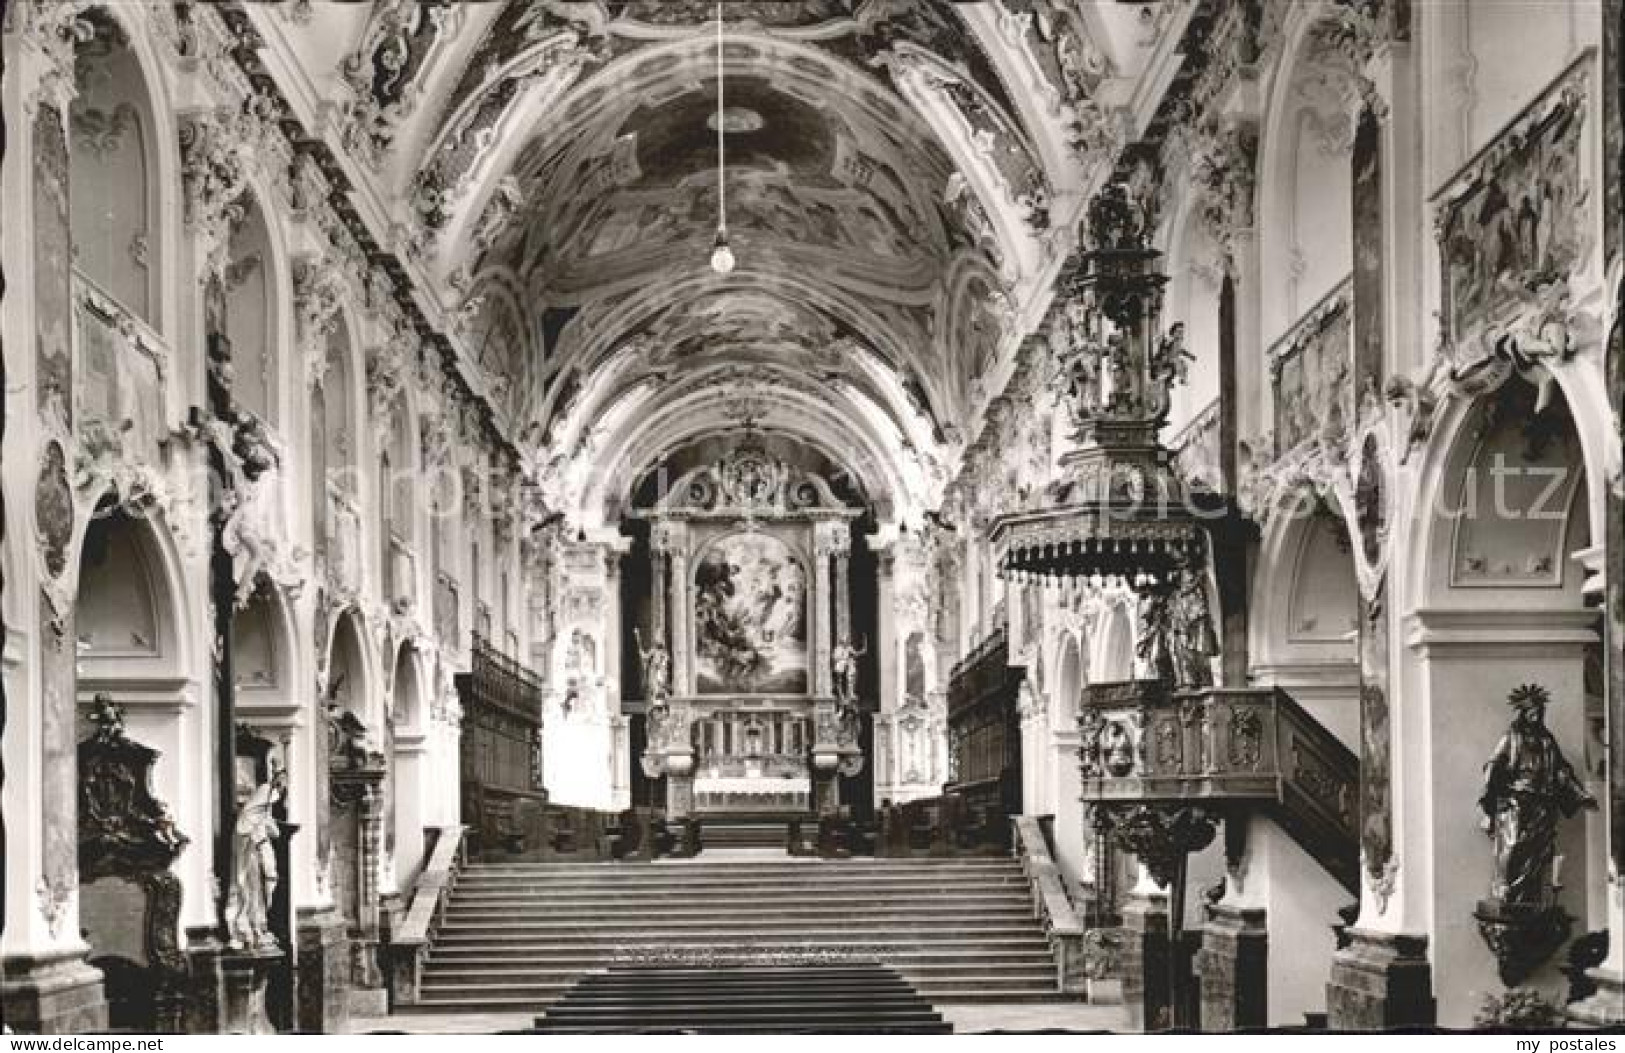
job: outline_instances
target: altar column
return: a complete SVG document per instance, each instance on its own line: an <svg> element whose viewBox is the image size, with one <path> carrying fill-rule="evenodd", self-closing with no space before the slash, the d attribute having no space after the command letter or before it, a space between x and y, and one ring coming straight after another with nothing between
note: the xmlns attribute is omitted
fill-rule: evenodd
<svg viewBox="0 0 1625 1053"><path fill-rule="evenodd" d="M885 758L890 763L884 769L879 762L880 722L895 712L899 704L898 681L899 652L896 568L897 553L895 547L877 551L878 567L878 698L874 714L876 729L873 739L875 792L877 796L889 791L894 780L891 768L896 763L891 757Z"/></svg>
<svg viewBox="0 0 1625 1053"><path fill-rule="evenodd" d="M607 690L612 682L615 686L614 698L605 698L606 715L619 712L620 699L625 692L625 685L620 683L622 666L621 656L622 640L621 595L620 580L622 549L607 544L601 553L604 563L603 582L603 609L605 613L601 633L604 642L602 663L600 672Z"/></svg>
<svg viewBox="0 0 1625 1053"><path fill-rule="evenodd" d="M650 640L644 641L643 647L651 647L657 642L665 643L666 639L666 609L667 597L666 554L656 547L651 553L651 581L650 599L651 613ZM645 684L642 689L646 699L650 685Z"/></svg>
<svg viewBox="0 0 1625 1053"><path fill-rule="evenodd" d="M813 644L811 653L812 669L812 694L821 697L832 695L833 690L830 663L832 641L830 620L831 557L849 551L849 540L846 535L847 527L844 521L822 521L814 524L814 567Z"/></svg>
<svg viewBox="0 0 1625 1053"><path fill-rule="evenodd" d="M662 522L657 525L653 535L653 548L664 556L666 596L669 605L670 649L672 661L672 694L679 696L693 695L694 691L691 649L689 639L689 573L688 568L690 535L686 524L678 522Z"/></svg>

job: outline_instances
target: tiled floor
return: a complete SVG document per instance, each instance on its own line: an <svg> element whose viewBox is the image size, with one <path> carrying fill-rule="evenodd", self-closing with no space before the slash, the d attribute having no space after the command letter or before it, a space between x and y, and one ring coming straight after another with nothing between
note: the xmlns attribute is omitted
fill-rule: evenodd
<svg viewBox="0 0 1625 1053"><path fill-rule="evenodd" d="M1075 1004L961 1004L935 1007L954 1027L956 1033L1003 1031L1029 1032L1047 1030L1094 1031L1121 1029L1124 1019L1124 1007ZM381 1018L352 1018L350 1033L400 1032L419 1034L483 1034L524 1029L531 1025L535 1014L412 1014Z"/></svg>

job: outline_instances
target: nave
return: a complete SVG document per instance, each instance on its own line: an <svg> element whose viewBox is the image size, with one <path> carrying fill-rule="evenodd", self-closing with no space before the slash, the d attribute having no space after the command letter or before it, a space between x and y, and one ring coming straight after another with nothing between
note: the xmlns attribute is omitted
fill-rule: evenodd
<svg viewBox="0 0 1625 1053"><path fill-rule="evenodd" d="M299 1033L547 1026L548 1009L614 1031L601 999L687 999L694 969L776 996L804 970L895 996L901 1028L1114 1030L1588 1029L1625 1024L1625 671L1620 0L542 0L13 0L4 11L3 429L0 531L5 855L0 1010L17 1033ZM798 1029L887 1027L813 1008Z"/></svg>

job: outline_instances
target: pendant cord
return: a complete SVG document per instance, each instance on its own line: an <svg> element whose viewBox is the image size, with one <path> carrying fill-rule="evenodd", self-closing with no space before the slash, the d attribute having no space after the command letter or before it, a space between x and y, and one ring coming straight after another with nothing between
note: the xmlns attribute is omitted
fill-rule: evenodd
<svg viewBox="0 0 1625 1053"><path fill-rule="evenodd" d="M716 127L719 168L719 223L718 227L719 233L726 233L726 206L724 120L724 70L723 47L723 0L718 0L717 9L717 48L718 102Z"/></svg>

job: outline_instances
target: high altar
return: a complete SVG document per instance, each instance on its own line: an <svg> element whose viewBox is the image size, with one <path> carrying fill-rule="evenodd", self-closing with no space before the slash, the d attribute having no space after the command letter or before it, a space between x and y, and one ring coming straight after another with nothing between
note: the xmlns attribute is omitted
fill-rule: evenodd
<svg viewBox="0 0 1625 1053"><path fill-rule="evenodd" d="M650 520L653 575L650 639L637 638L649 715L647 743L640 761L649 779L665 778L666 812L673 818L733 811L823 813L840 806L837 775L855 776L863 767L855 667L848 571L853 523L862 513L842 503L822 477L777 459L747 439L719 462L687 472L640 517Z"/></svg>

